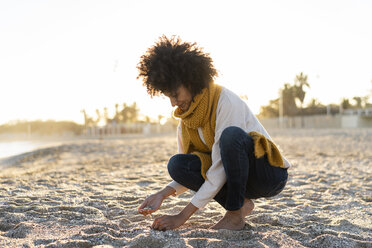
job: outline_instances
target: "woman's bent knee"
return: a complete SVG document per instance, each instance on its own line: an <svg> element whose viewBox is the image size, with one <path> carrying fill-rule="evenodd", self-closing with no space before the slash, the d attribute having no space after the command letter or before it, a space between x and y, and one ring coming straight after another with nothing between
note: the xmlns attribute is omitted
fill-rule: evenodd
<svg viewBox="0 0 372 248"><path fill-rule="evenodd" d="M180 157L184 154L177 154L173 156L172 156L169 160L167 167L168 171L170 176L174 179L178 177L178 172L179 174L180 170L179 168L182 163L182 158Z"/></svg>
<svg viewBox="0 0 372 248"><path fill-rule="evenodd" d="M234 126L230 126L230 127L225 128L222 133L220 139L220 149L222 150L231 149L235 149L237 145L238 146L243 145L253 145L253 143L252 139L249 134L248 134L242 129L238 127ZM251 144L245 144L248 140Z"/></svg>
<svg viewBox="0 0 372 248"><path fill-rule="evenodd" d="M204 179L201 174L200 169L201 171L201 161L197 155L189 154L178 154L171 157L168 163L168 170L169 174L173 180L182 185L190 189L197 191L203 183Z"/></svg>
<svg viewBox="0 0 372 248"><path fill-rule="evenodd" d="M237 137L241 136L242 133L245 133L244 130L238 127L234 126L230 126L226 128L225 128L221 134L221 141L231 140L229 139Z"/></svg>

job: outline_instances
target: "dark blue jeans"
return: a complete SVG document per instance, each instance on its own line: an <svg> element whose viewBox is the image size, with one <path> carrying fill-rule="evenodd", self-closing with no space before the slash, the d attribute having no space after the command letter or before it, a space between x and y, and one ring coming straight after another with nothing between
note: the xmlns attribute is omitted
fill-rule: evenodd
<svg viewBox="0 0 372 248"><path fill-rule="evenodd" d="M214 198L219 204L227 210L231 211L240 209L244 202L244 198L255 199L262 197L271 197L280 193L283 189L287 181L288 175L287 170L282 168L271 166L268 162L266 155L264 157L257 159L254 154L254 145L252 137L239 127L228 127L222 133L220 139L220 150L222 163L226 174L226 183ZM205 179L201 176L201 162L198 156L191 154L177 154L170 158L168 165L168 170L171 177L180 184L194 191L198 191Z"/></svg>

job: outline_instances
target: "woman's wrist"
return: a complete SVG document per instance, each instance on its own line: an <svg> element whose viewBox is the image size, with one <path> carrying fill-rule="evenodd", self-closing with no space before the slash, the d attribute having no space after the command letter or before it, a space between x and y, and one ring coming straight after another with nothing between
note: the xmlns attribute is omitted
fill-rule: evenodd
<svg viewBox="0 0 372 248"><path fill-rule="evenodd" d="M182 219L184 219L185 222L187 220L199 209L196 207L191 203L190 203L178 214Z"/></svg>
<svg viewBox="0 0 372 248"><path fill-rule="evenodd" d="M163 199L163 200L170 196L171 195L175 194L176 192L176 190L169 186L166 186L164 189L159 192Z"/></svg>

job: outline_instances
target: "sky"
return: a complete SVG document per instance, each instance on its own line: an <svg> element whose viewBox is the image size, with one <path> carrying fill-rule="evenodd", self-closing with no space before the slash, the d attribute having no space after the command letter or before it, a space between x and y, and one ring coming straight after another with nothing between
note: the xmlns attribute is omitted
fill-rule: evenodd
<svg viewBox="0 0 372 248"><path fill-rule="evenodd" d="M278 91L286 82L292 84L296 75L302 72L307 75L310 87L307 91L305 103L316 97L322 104L339 103L343 97L365 96L371 92L372 86L372 1L344 0L292 0L229 1L207 0L202 1L152 0L121 1L107 0L0 0L0 124L16 120L71 120L83 124L82 108L91 116L95 117L95 110L107 107L112 115L116 104L137 102L142 114L156 118L160 114L169 116L172 110L169 100L163 97L149 98L141 81L136 78L138 73L136 67L142 54L162 35L176 35L186 42L196 42L211 56L220 75L215 82L241 95L248 96L247 104L257 115L261 106L278 97Z"/></svg>

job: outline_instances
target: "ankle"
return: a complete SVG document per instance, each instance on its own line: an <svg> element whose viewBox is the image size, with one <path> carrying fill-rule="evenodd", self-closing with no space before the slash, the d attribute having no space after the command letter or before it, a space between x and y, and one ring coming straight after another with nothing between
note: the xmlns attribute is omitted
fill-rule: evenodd
<svg viewBox="0 0 372 248"><path fill-rule="evenodd" d="M239 218L240 219L244 217L241 209L237 210L232 210L234 211L227 210L225 216L229 216L227 217L237 219Z"/></svg>

